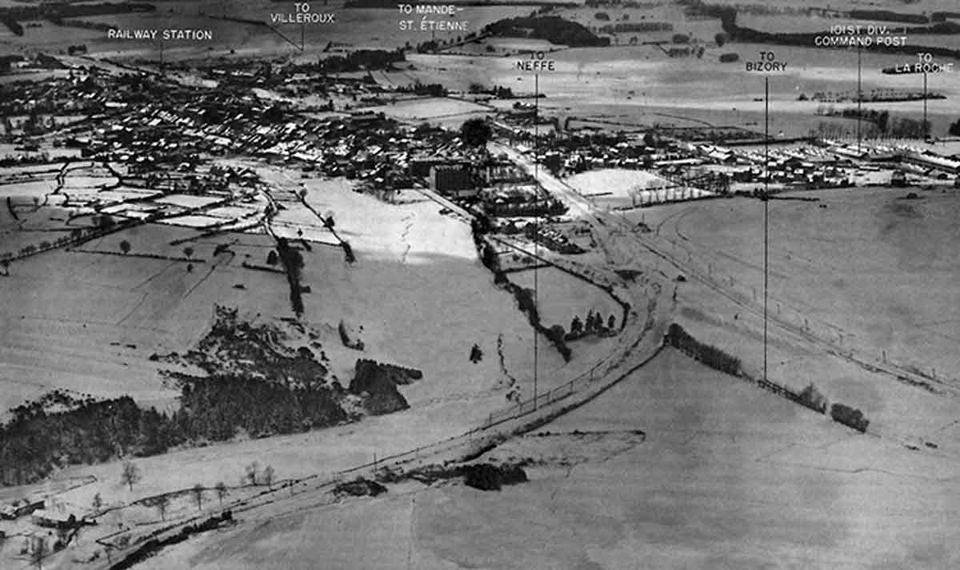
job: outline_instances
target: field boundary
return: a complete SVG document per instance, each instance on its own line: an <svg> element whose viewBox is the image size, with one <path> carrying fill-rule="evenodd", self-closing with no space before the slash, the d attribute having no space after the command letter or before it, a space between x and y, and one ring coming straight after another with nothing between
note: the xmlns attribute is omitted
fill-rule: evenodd
<svg viewBox="0 0 960 570"><path fill-rule="evenodd" d="M290 498L310 492L328 493L345 480L366 477L375 478L383 474L409 471L429 463L451 463L476 457L512 437L532 430L590 401L633 374L659 355L666 346L663 334L650 334L657 331L656 300L651 298L648 316L637 334L628 340L622 335L620 347L595 363L593 367L561 385L498 412L490 413L485 421L475 428L439 441L387 456L323 476L317 474L294 480L204 514L196 515L135 538L135 543L118 557L97 568L108 570L120 570L148 550L156 550L158 544L172 544L185 527L217 518L266 506L289 498L278 493L287 488ZM641 360L633 365L627 362L636 348L641 348ZM102 540L101 545L120 550L121 546ZM624 365L626 369L616 370Z"/></svg>

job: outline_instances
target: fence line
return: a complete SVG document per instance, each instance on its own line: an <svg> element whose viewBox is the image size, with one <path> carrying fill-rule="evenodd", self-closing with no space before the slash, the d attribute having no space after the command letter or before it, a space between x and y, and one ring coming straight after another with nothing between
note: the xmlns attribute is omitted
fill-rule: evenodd
<svg viewBox="0 0 960 570"><path fill-rule="evenodd" d="M829 352L870 370L889 373L902 381L920 384L924 389L936 393L942 390L930 384L943 384L943 375L938 376L935 369L923 370L914 364L901 360L910 356L878 348L872 349L854 345L855 333L846 331L833 323L809 315L781 300L770 298L767 317L785 330L824 345ZM762 289L759 282L755 284L721 272L709 259L703 259L703 251L694 245L668 237L663 237L666 243L662 244L650 239L639 237L640 241L658 256L675 265L683 272L695 277L729 298L755 312L762 311ZM629 223L620 219L620 223L632 230Z"/></svg>

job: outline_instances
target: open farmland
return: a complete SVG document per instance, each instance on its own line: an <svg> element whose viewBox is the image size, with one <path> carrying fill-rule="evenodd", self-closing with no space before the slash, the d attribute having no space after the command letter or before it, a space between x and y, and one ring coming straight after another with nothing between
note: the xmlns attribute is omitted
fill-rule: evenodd
<svg viewBox="0 0 960 570"><path fill-rule="evenodd" d="M96 25L108 25L120 28L153 28L208 29L213 32L214 42L167 41L163 47L165 59L198 59L213 55L262 56L267 55L282 56L317 57L328 42L356 48L379 49L396 49L408 43L416 44L430 38L419 31L399 31L397 22L399 17L396 8L343 8L343 0L334 0L314 7L314 11L332 12L336 14L337 26L305 26L304 37L308 52L301 54L285 39L267 27L252 22L270 23L272 13L291 11L292 4L278 9L277 3L266 0L245 0L241 2L201 2L176 0L159 4L156 12L81 17L77 20ZM160 42L134 42L107 39L105 31L55 26L46 21L41 28L28 28L25 36L15 41L32 45L65 45L70 42L85 41L92 52L110 57L159 59ZM533 7L519 6L466 6L458 15L458 20L467 21L468 31L477 31L487 24L505 17L528 15ZM299 44L301 30L298 24L278 24L278 31ZM467 32L459 31L441 31L436 33L436 40L451 41ZM236 21L227 18L238 18L250 21Z"/></svg>
<svg viewBox="0 0 960 570"><path fill-rule="evenodd" d="M14 264L0 285L8 289L4 320L29 326L8 327L6 380L32 394L59 386L103 397L147 390L149 402L173 394L146 359L152 354L186 351L206 331L215 302L278 316L290 314L285 278L244 268L243 264L263 265L273 242L268 236L225 233L205 238L186 226L224 223L224 217L180 216L111 234L63 251L35 256ZM305 294L306 320L331 332L343 321L358 331L366 347L362 356L424 369L426 380L412 388L412 402L453 394L485 393L500 386L508 375L525 385L530 376L532 332L509 294L496 290L491 277L477 260L468 225L438 214L436 204L424 200L393 206L353 192L338 181L309 181L306 201L315 211L334 218L337 237L297 201L289 202L284 215L275 220L274 232L296 239L321 230L314 247L302 251L306 263L302 281L316 292ZM343 378L351 377L356 351L332 348L335 369ZM565 363L545 345L540 363L544 370L559 372ZM98 334L76 335L68 326L53 336L53 322L74 322L79 328L96 326ZM4 410L25 400L23 392L5 391ZM474 343L487 355L480 363L470 364L468 357ZM357 262L347 263L339 241L350 243ZM100 350L115 350L113 360L90 358ZM168 196L157 203L178 205L188 197ZM53 295L69 281L69 295ZM139 373L132 377L127 369L135 364ZM201 206L193 196L184 205ZM52 370L72 372L61 379ZM463 285L450 287L454 274Z"/></svg>
<svg viewBox="0 0 960 570"><path fill-rule="evenodd" d="M569 333L571 321L577 316L583 322L589 313L597 313L602 316L602 320L605 326L612 315L615 329L620 326L622 319L622 309L609 294L591 284L554 267L549 267L510 273L507 279L526 289L533 289L536 283L538 291L538 309L545 326L560 325ZM537 272L535 283L534 272Z"/></svg>
<svg viewBox="0 0 960 570"><path fill-rule="evenodd" d="M466 101L450 98L421 98L417 99L399 101L391 105L369 108L374 112L382 112L388 116L403 120L432 121L436 119L451 118L456 118L462 122L471 116L482 115L490 112L489 107Z"/></svg>
<svg viewBox="0 0 960 570"><path fill-rule="evenodd" d="M936 98L919 100L924 75L881 73L917 55L785 45L787 34L861 22L849 11L876 8L949 21L935 35L911 34L910 44L951 47L960 13L945 0L876 0L875 4L664 0L525 4L523 0L400 5L363 0L287 3L268 0L167 0L143 7L1 1L0 78L0 498L0 568L70 570L314 568L536 569L707 568L951 568L959 566L960 397L960 225L960 75L952 71L925 77ZM173 27L213 33L209 41L152 41L148 34ZM770 75L749 70L763 51L790 65ZM470 23L466 31L419 29L425 21ZM900 27L896 14L873 13L871 22ZM140 33L140 39L107 39L108 28ZM862 77L862 106L852 97Z"/></svg>
<svg viewBox="0 0 960 570"><path fill-rule="evenodd" d="M758 57L760 51L773 50L779 59L790 63L787 70L770 78L770 98L775 110L770 117L770 133L789 137L806 136L821 122L834 122L838 120L814 115L820 103L812 100L798 101L799 95L856 90L857 74L857 50L833 50L820 48L737 43L707 50L702 58L671 58L654 46L620 46L605 48L573 48L550 54L558 70L541 76L538 89L546 95L540 107L578 118L619 114L623 123L632 123L631 116L641 117L644 125L683 123L695 118L716 126L737 126L763 132L764 83L761 75L744 74L743 61ZM440 80L464 91L472 83L510 86L515 93L533 94L534 78L515 69L515 58L484 58L454 55L429 56L419 55L409 57L418 68L405 74L428 84ZM905 56L863 50L863 91L881 88L922 90L922 76L893 76L881 74L883 68L905 63ZM928 89L947 95L947 99L927 101L935 135L943 135L953 118L960 93L960 73L931 74ZM892 115L917 119L922 115L923 101L889 104ZM739 52L741 62L719 63L720 53Z"/></svg>
<svg viewBox="0 0 960 570"><path fill-rule="evenodd" d="M843 568L943 568L958 560L952 525L927 526L948 517L957 487L950 477L959 469L956 459L933 452L913 452L864 436L737 380L705 368L670 350L590 404L482 457L487 460L526 460L530 481L490 494L455 483L391 485L386 495L305 509L266 521L252 519L229 531L191 541L163 552L143 566L152 570L175 566L253 568L280 561L285 568L309 568L308 560L324 559L329 568L395 568L398 560L420 568L633 568L641 558L657 568L700 568L732 563L741 568L760 568L773 558L792 566ZM929 480L931 471L943 479Z"/></svg>
<svg viewBox="0 0 960 570"><path fill-rule="evenodd" d="M920 200L904 200L904 190L876 189L805 192L803 197L816 197L818 202L770 201L770 293L775 309L795 323L808 319L808 324L849 349L861 351L930 373L938 368L940 378L952 384L960 380L952 373L960 364L951 348L960 333L960 317L953 312L957 306L956 267L958 235L955 220L960 203L954 193L922 192ZM734 289L749 299L762 291L763 230L761 201L738 199L671 206L645 211L646 223L657 228L660 237L675 243L679 257L685 258L688 252L698 266L713 273L718 281L734 280Z"/></svg>

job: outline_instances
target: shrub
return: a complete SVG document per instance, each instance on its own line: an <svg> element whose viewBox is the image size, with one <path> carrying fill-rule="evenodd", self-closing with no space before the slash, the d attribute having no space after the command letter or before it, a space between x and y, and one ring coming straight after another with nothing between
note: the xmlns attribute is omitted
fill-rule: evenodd
<svg viewBox="0 0 960 570"><path fill-rule="evenodd" d="M815 387L813 383L811 383L799 393L799 403L820 413L825 413L828 406L827 400Z"/></svg>
<svg viewBox="0 0 960 570"><path fill-rule="evenodd" d="M465 465L461 470L464 476L464 483L468 486L485 491L494 490L500 490L503 485L515 484L528 481L525 471L517 465L507 465L499 466L488 464Z"/></svg>
<svg viewBox="0 0 960 570"><path fill-rule="evenodd" d="M840 403L836 403L831 406L830 413L832 418L839 423L846 425L861 432L866 432L869 422L860 410Z"/></svg>
<svg viewBox="0 0 960 570"><path fill-rule="evenodd" d="M375 481L368 480L361 477L355 480L341 483L334 488L334 493L340 496L348 495L357 497L366 496L376 496L381 494L387 492L387 488Z"/></svg>

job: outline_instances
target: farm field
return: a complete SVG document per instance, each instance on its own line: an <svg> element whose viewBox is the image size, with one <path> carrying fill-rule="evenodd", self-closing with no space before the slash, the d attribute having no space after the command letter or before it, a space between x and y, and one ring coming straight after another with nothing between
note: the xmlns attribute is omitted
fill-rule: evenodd
<svg viewBox="0 0 960 570"><path fill-rule="evenodd" d="M573 48L549 54L556 63L557 71L540 76L539 90L547 96L540 104L545 109L584 118L598 113L643 116L654 110L663 117L644 117L644 123L681 124L692 118L711 124L763 129L764 84L762 75L744 73L744 62L763 50L773 50L779 59L790 63L787 71L770 77L771 135L805 136L821 122L839 122L835 119L815 115L819 101L797 101L801 93L810 97L817 92L855 92L857 83L857 51L738 43L707 50L703 58L670 58L653 46L616 46L605 48ZM470 83L510 86L515 93L533 94L534 78L515 69L515 57L485 58L456 55L412 55L408 57L418 68L405 73L426 83L441 81L453 88L466 90ZM906 62L903 55L863 52L863 88L866 93L875 88L922 90L922 76L885 76L880 69ZM955 116L960 89L960 74L946 73L929 77L929 90L945 94L948 99L927 101L934 135L943 136ZM922 101L886 104L894 116L920 118L924 109ZM742 60L734 63L718 63L720 52L737 51Z"/></svg>
<svg viewBox="0 0 960 570"><path fill-rule="evenodd" d="M304 8L275 0L163 0L153 12L83 18L91 28L59 27L50 11L17 38L0 22L0 53L25 55L0 61L1 106L9 111L0 150L0 418L3 484L31 484L0 489L0 568L29 568L34 547L50 570L106 567L134 550L125 542L169 525L185 539L136 564L134 568L418 568L433 569L792 568L960 568L960 405L960 194L954 190L960 139L943 140L959 109L960 75L945 72L926 79L942 100L864 103L869 132L903 133L929 111L932 138L868 143L869 159L844 144L856 131L857 51L744 43L722 37L720 19L697 15L698 2L671 0L549 6L452 1L467 32L399 31L405 8L345 9L345 0L311 3L311 11L337 15L332 25L266 24L273 13L293 16ZM945 0L884 0L832 9L808 0L737 4L741 26L794 32L850 22L851 9L957 10ZM520 465L531 480L487 494L442 471L459 461ZM916 58L863 50L863 92L918 91L924 77L880 73ZM612 41L606 48L557 46L535 36L593 45L582 29L555 22L514 23L521 38L485 36L486 23L524 15L563 16ZM106 39L106 27L212 29L213 42L160 42ZM860 433L777 394L814 390L830 404L845 404L870 420ZM38 516L7 516L24 498L87 520L68 541ZM731 173L730 190L757 191L772 162L777 170L769 201L679 187L672 180L697 180L714 189L716 172ZM686 345L702 361L725 360L736 373L726 376L665 345L683 336L673 324L726 355ZM360 497L336 484L361 475L387 485L386 494ZM790 67L768 76L743 69L767 50ZM236 521L208 532L191 525L227 507ZM545 52L550 72L522 71L533 50ZM145 412L92 401L129 395ZM913 42L950 46L959 36L911 36ZM786 191L819 179L843 190ZM653 32L623 32L640 23L673 25ZM360 49L393 50L388 66ZM770 162L761 141L769 101ZM136 463L141 479L121 480L127 462ZM836 17L805 17L808 6Z"/></svg>
<svg viewBox="0 0 960 570"><path fill-rule="evenodd" d="M959 379L960 362L950 347L960 338L960 314L955 314L958 300L956 260L959 234L954 220L960 206L956 194L936 191L920 192L920 200L904 200L904 189L875 188L805 192L802 197L819 198L820 202L770 201L770 295L785 316L796 323L806 317L812 327L855 351L866 351L878 357L884 352L889 360L929 372L936 368L938 377L955 384ZM687 250L698 265L724 282L733 277L736 290L748 298L762 291L762 202L736 199L670 206L645 210L646 224L658 227L659 236L676 243L678 255L685 258ZM627 217L639 219L634 212Z"/></svg>
<svg viewBox="0 0 960 570"><path fill-rule="evenodd" d="M492 275L478 261L468 224L439 214L440 206L425 199L393 205L353 192L345 180L306 180L307 202L322 215L332 215L339 238L349 243L358 261L349 266L340 250L324 247L313 252L329 261L319 264L306 263L303 279L318 291L316 306L312 294L305 301L307 313L335 324L340 317L357 327L364 326L361 336L371 357L423 369L426 380L408 387L412 404L417 399L416 393L425 390L424 398L440 397L441 393L462 394L490 390L505 380L497 346L502 347L504 368L525 393L532 378L532 331L523 314L519 312L511 295L494 287ZM558 384L589 364L587 359L566 364L552 348L541 345L539 365L541 374ZM474 365L468 359L472 345L478 344L485 357ZM340 314L331 316L329 307L336 307ZM438 384L429 389L427 378Z"/></svg>
<svg viewBox="0 0 960 570"><path fill-rule="evenodd" d="M400 389L411 409L325 430L183 450L136 460L145 477L132 491L118 483L119 462L65 469L54 476L55 481L96 479L64 492L46 483L16 489L17 497L52 492L59 503L84 512L97 492L111 505L128 505L153 494L184 491L198 482L208 488L221 479L233 483L251 461L272 466L280 479L331 472L463 432L485 420L490 413L510 406L507 395L528 397L532 389L533 332L510 294L494 287L492 275L478 262L468 224L441 213L438 204L404 193L397 204L388 204L354 192L345 180L292 180L280 169L263 167L261 174L275 185L275 198L290 212L302 181L309 206L335 221L336 238L350 242L357 261L348 264L340 247L294 241L304 259L304 321L329 358L330 378L348 384L359 357L421 369L424 378ZM10 277L0 277L0 294L12 301L0 309L5 326L0 361L5 409L55 388L104 398L128 394L141 403L169 411L176 408L177 388L160 375L152 354L184 353L210 330L215 304L237 308L244 317L267 323L291 315L286 278L273 272L250 270L245 264L262 266L275 243L271 236L258 232L205 235L192 228L147 223L72 247L31 257L13 264ZM566 364L547 342L540 342L540 390L548 390L589 369L616 341L584 341L572 362ZM111 524L150 525L158 523L157 510L134 504L109 515ZM364 344L362 352L342 346L337 329L344 322ZM177 518L193 512L189 497L181 496L167 516ZM297 217L282 222L287 226L312 223L303 207ZM477 364L468 359L474 343L484 352ZM75 554L92 555L97 547L92 543Z"/></svg>
<svg viewBox="0 0 960 570"><path fill-rule="evenodd" d="M777 559L789 567L874 568L941 568L957 562L956 530L945 522L955 507L956 483L949 479L960 467L955 458L929 451L913 452L888 442L860 435L819 415L698 364L670 349L591 403L525 436L507 443L482 457L482 461L527 460L529 482L486 493L455 483L391 485L385 495L248 519L233 529L181 543L147 562L143 568L255 568L278 562L288 568L309 568L307 561L323 559L329 568L395 568L398 562L420 568L635 568L638 559L658 568L707 568L725 564L758 569Z"/></svg>
<svg viewBox="0 0 960 570"><path fill-rule="evenodd" d="M146 390L148 402L175 394L164 385L147 357L154 353L182 352L206 333L215 303L275 316L291 314L284 276L244 269L244 261L262 265L273 242L266 234L224 234L201 238L194 229L163 224L144 225L84 243L73 250L62 250L18 261L0 283L5 292L4 320L19 325L5 327L5 381L21 388L4 391L4 411L41 391L60 387L104 397ZM351 378L354 360L361 356L423 369L426 380L411 387L410 402L488 393L512 378L522 391L531 376L532 330L508 293L495 289L490 273L478 262L467 224L438 214L439 207L428 200L389 205L351 191L342 181L308 181L307 201L319 212L334 217L339 238L351 243L357 262L348 265L336 239L323 227L328 242L304 251L304 282L315 292L305 294L306 320L329 331L331 344L339 344L334 331L342 320L359 330L366 349L362 355L332 348L334 368L341 378ZM545 342L539 365L557 383L591 365L586 362L567 365ZM298 227L317 228L321 223L302 206L300 215L279 223L294 238ZM222 218L196 216L167 219L170 224L223 222ZM69 325L58 331L57 321L96 328L97 334L78 335ZM476 343L487 357L473 365L467 358ZM116 355L106 360L90 357L112 347L116 343ZM55 294L69 282L68 293ZM225 252L215 253L216 246L227 246Z"/></svg>
<svg viewBox="0 0 960 570"><path fill-rule="evenodd" d="M176 0L158 4L154 13L83 17L82 21L124 28L149 28L211 29L214 37L213 42L164 41L164 59L192 59L216 55L245 56L284 55L314 59L329 42L361 49L393 49L404 46L408 42L414 44L430 39L430 34L414 31L399 31L398 26L399 14L396 9L371 9L343 8L343 0L335 0L312 7L315 12L332 12L336 14L336 25L305 26L304 41L307 48L303 53L268 27L221 19L225 16L269 23L272 13L289 13L293 5L280 6L268 0L257 0L202 2ZM44 27L28 29L24 37L8 40L0 35L0 42L34 45L65 45L67 40L55 39L56 33L66 29L69 35L87 43L91 52L99 56L159 58L159 43L108 39L103 31L74 28L58 28L44 21ZM534 9L530 6L466 6L457 15L458 21L467 21L468 31L439 31L435 39L449 41L505 17L527 15ZM299 44L301 30L298 24L279 24L277 30Z"/></svg>
<svg viewBox="0 0 960 570"><path fill-rule="evenodd" d="M511 282L528 289L534 289L534 271L538 272L536 282L539 293L537 297L539 314L545 326L561 325L565 331L570 332L570 323L574 317L579 317L583 323L589 313L600 313L605 327L610 316L614 317L615 329L620 326L622 319L622 309L609 294L595 286L554 267L548 267L511 273L507 277Z"/></svg>
<svg viewBox="0 0 960 570"><path fill-rule="evenodd" d="M454 116L462 122L467 119L466 115L488 114L491 108L467 101L443 97L436 97L400 101L394 104L368 108L374 112L382 112L387 116L401 120L431 121L435 119Z"/></svg>

